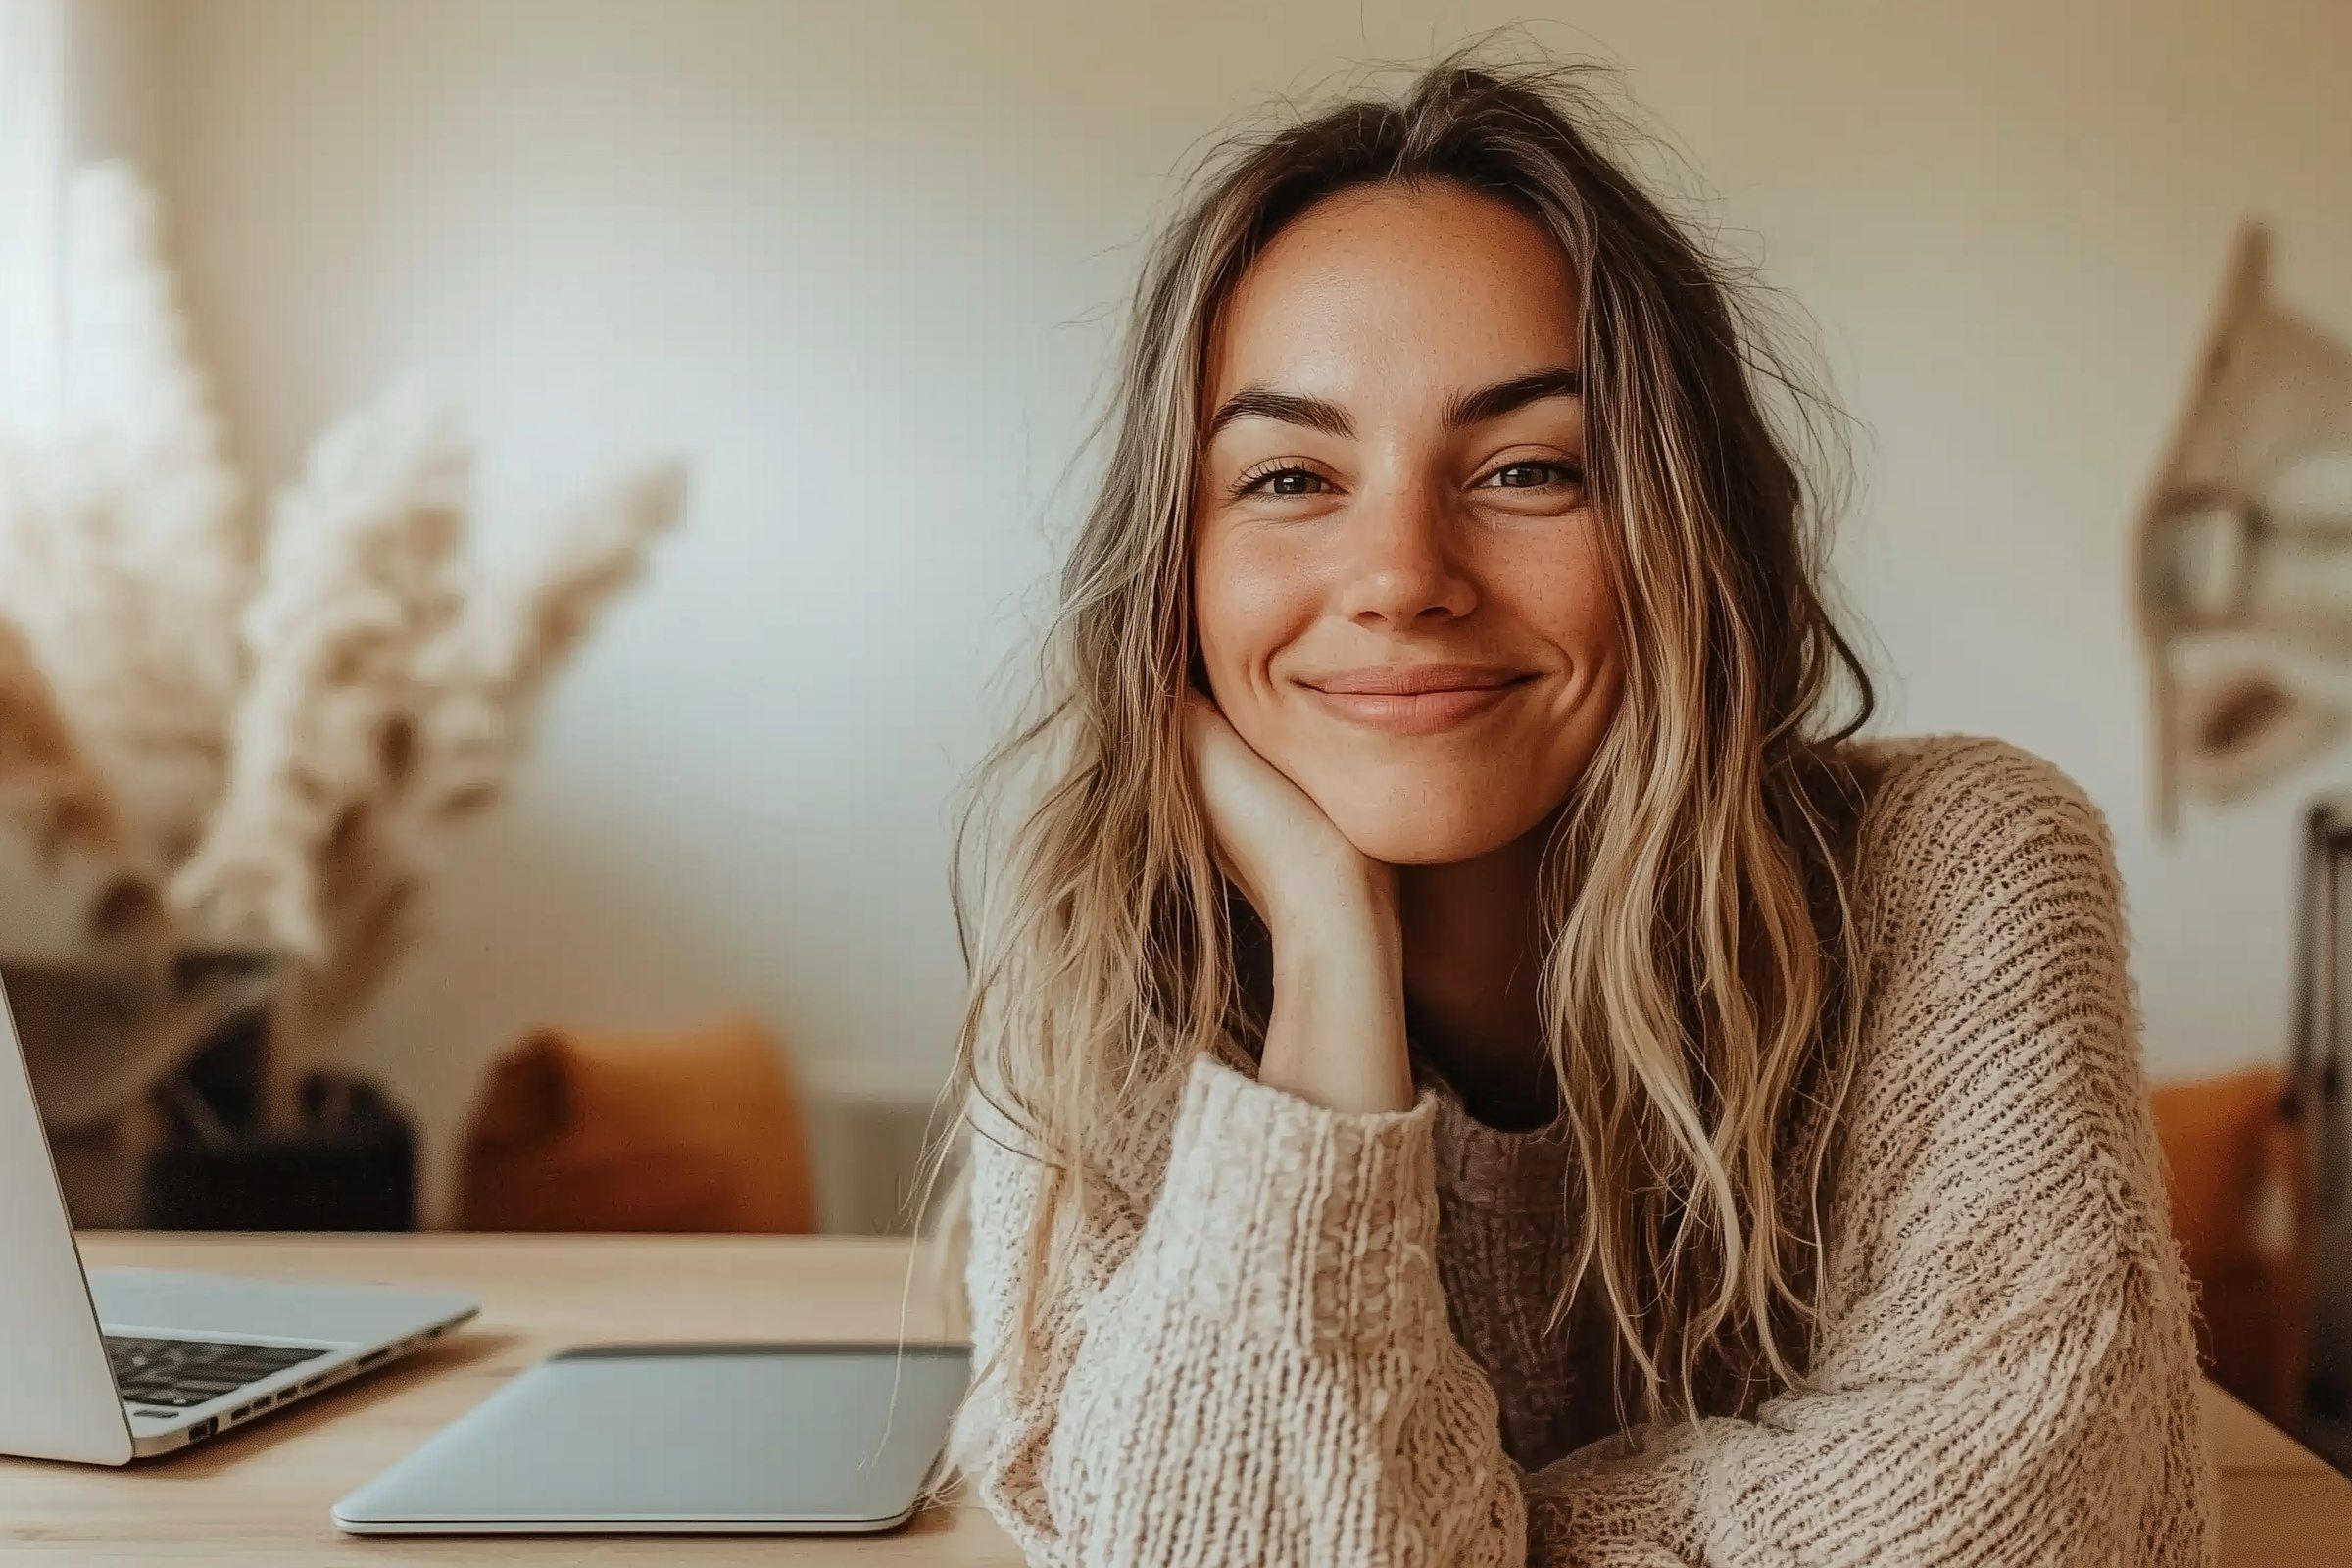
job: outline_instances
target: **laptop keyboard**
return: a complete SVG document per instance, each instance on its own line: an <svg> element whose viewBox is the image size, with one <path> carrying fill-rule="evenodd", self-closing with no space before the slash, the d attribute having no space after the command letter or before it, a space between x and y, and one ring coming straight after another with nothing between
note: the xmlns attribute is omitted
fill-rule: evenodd
<svg viewBox="0 0 2352 1568"><path fill-rule="evenodd" d="M127 1403L173 1408L188 1408L208 1402L285 1369L326 1354L325 1348L107 1335L103 1338L121 1396Z"/></svg>

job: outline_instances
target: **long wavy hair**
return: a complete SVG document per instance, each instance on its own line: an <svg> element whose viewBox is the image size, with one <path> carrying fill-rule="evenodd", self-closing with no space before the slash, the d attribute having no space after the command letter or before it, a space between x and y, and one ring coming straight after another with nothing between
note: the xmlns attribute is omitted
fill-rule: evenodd
<svg viewBox="0 0 2352 1568"><path fill-rule="evenodd" d="M1850 745L1875 706L1869 676L1825 605L1825 521L1844 472L1840 427L1761 311L1751 269L1721 256L1645 190L1611 144L1628 134L1577 62L1480 62L1476 43L1420 70L1401 98L1363 97L1213 144L1141 270L1107 409L1108 461L1060 573L1031 710L977 767L956 839L950 886L970 981L946 1099L969 1110L977 1094L1040 1172L1042 1197L1025 1237L996 1240L1022 1257L1014 1330L973 1380L1032 1375L1035 1308L1064 1285L1051 1238L1171 1102L1197 1054L1261 1050L1266 1004L1248 960L1264 930L1219 871L1180 728L1192 641L1190 530L1206 347L1222 302L1271 236L1318 200L1352 187L1451 182L1509 204L1554 236L1580 283L1589 490L1610 547L1627 659L1620 708L1546 840L1540 909L1548 938L1540 995L1572 1171L1560 1200L1570 1239L1552 1326L1577 1303L1613 1327L1607 1359L1621 1420L1742 1412L1801 1377L1820 1316L1822 1209L1850 1054L1858 936L1847 881L1861 791ZM925 1206L957 1128L929 1150ZM1023 810L995 809L1024 778ZM1840 675L1852 708L1833 721Z"/></svg>

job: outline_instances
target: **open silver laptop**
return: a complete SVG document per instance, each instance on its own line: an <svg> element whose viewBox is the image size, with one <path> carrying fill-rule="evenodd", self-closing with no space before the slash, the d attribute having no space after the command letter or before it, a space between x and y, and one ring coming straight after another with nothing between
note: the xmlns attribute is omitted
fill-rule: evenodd
<svg viewBox="0 0 2352 1568"><path fill-rule="evenodd" d="M479 1303L464 1296L368 1285L298 1284L159 1270L101 1268L84 1273L4 990L0 992L0 1453L115 1465L184 1446L389 1360L475 1314Z"/></svg>

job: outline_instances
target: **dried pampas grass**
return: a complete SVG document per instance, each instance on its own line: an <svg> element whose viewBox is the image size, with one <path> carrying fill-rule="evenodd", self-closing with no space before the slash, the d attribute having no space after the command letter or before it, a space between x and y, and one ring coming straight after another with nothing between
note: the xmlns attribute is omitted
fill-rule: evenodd
<svg viewBox="0 0 2352 1568"><path fill-rule="evenodd" d="M560 518L519 565L486 568L471 550L473 447L449 400L407 380L328 430L264 519L247 511L162 252L153 199L133 170L113 164L77 175L70 201L68 409L60 429L40 444L0 438L0 818L49 865L64 856L99 870L85 930L94 947L136 935L158 954L228 949L273 959L287 976L274 1003L272 1107L283 1121L301 1066L320 1061L412 942L445 837L504 792L547 683L684 510L687 474L673 462L623 475Z"/></svg>
<svg viewBox="0 0 2352 1568"><path fill-rule="evenodd" d="M25 639L14 625L0 620L0 812L32 843L44 864L53 865L74 851L112 862L127 858L127 844L109 791L77 745L73 730L57 709L54 695Z"/></svg>
<svg viewBox="0 0 2352 1568"><path fill-rule="evenodd" d="M254 530L243 514L240 484L226 462L211 386L192 352L174 282L164 263L154 201L133 170L109 163L86 170L70 184L63 296L67 354L66 406L60 427L40 449L19 446L0 472L0 612L23 632L93 767L110 782L129 852L145 875L158 878L188 852L223 786L225 722L242 674L235 616L254 585Z"/></svg>
<svg viewBox="0 0 2352 1568"><path fill-rule="evenodd" d="M329 432L318 445L302 480L280 500L269 537L260 586L241 618L250 673L231 720L229 776L225 794L193 856L171 879L171 899L191 930L215 945L278 951L315 965L327 956L316 880L319 854L340 820L400 784L396 742L424 696L416 668L417 650L458 617L462 607L456 567L468 499L470 457L449 411L412 384L402 386Z"/></svg>
<svg viewBox="0 0 2352 1568"><path fill-rule="evenodd" d="M583 638L606 603L640 576L650 543L675 525L682 514L688 476L682 465L667 462L623 478L571 511L519 567L489 576L470 597L464 613L421 653L431 700L423 712L418 738L421 759L414 799L426 821L454 820L479 810L497 799L525 736L518 719L532 710L548 678Z"/></svg>

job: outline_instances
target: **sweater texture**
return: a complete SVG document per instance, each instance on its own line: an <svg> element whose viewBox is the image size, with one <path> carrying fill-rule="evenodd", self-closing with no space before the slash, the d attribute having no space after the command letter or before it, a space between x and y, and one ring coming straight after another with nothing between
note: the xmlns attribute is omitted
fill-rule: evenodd
<svg viewBox="0 0 2352 1568"><path fill-rule="evenodd" d="M1023 1398L984 1376L950 1437L950 1454L990 1512L1037 1565L2208 1565L2217 1555L2215 1479L2200 1416L2189 1285L2172 1235L2142 1071L2118 876L2104 819L2070 778L2036 756L1997 740L1946 735L1867 742L1853 885L1866 956L1861 1042L1825 1213L1826 1309L1799 1385L1738 1416L1619 1429L1603 1373L1609 1325L1581 1312L1544 1331L1561 1279L1569 1146L1551 1131L1491 1128L1424 1062L1409 1111L1339 1112L1256 1080L1238 1060L1197 1057L1159 1124L1055 1237L1082 1256L1070 1294L1044 1304L1043 1377ZM988 1136L971 1138L966 1284L977 1368L1004 1343L1040 1167Z"/></svg>

